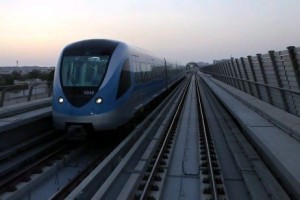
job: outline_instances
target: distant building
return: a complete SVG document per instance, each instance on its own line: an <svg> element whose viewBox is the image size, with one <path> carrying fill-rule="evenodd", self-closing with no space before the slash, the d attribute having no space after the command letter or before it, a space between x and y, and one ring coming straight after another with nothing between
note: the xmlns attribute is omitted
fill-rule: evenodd
<svg viewBox="0 0 300 200"><path fill-rule="evenodd" d="M220 60L213 60L213 64L215 64L226 61L230 61L230 59L222 59Z"/></svg>
<svg viewBox="0 0 300 200"><path fill-rule="evenodd" d="M34 70L38 70L42 72L46 72L47 73L55 69L55 67L46 67L30 66L25 66L21 67L0 67L0 74L10 74L14 71L16 71L22 74L23 75L25 75Z"/></svg>
<svg viewBox="0 0 300 200"><path fill-rule="evenodd" d="M204 66L206 66L210 64L206 62L197 62L197 64L199 67Z"/></svg>

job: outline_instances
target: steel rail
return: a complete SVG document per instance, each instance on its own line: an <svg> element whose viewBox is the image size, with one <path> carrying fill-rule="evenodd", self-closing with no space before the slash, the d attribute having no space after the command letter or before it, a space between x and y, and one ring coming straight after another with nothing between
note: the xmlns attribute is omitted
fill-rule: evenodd
<svg viewBox="0 0 300 200"><path fill-rule="evenodd" d="M217 200L217 190L215 182L215 178L213 169L211 157L209 144L207 134L207 130L205 122L204 113L202 105L202 100L200 95L200 91L198 77L196 80L196 90L198 98L198 106L199 104L198 110L200 113L202 126L203 128L203 133L205 141L206 150L208 159L208 163L210 175L211 181L212 191L213 199L216 200Z"/></svg>
<svg viewBox="0 0 300 200"><path fill-rule="evenodd" d="M49 200L63 199L66 198L67 195L79 185L82 180L88 176L91 172L93 170L106 158L109 153L113 151L113 149L117 146L113 145L104 150L98 155L96 159L92 161L89 165L76 176L67 184L60 190L58 191L49 198Z"/></svg>
<svg viewBox="0 0 300 200"><path fill-rule="evenodd" d="M21 182L22 178L27 177L33 174L35 170L40 168L42 166L46 165L45 163L60 153L65 150L70 146L63 145L57 148L53 151L42 157L33 163L30 164L25 168L15 172L10 172L10 175L6 178L2 180L1 179L0 188L0 194L1 194L8 190L9 187L13 187L14 186L19 182Z"/></svg>
<svg viewBox="0 0 300 200"><path fill-rule="evenodd" d="M188 82L187 82L180 100L178 104L177 108L170 124L167 131L162 145L159 151L158 155L152 168L148 178L141 195L139 199L141 200L145 200L150 189L150 185L155 175L156 170L158 167L160 162L167 143L169 138L169 134L170 136L173 129L174 129L176 125L176 121L180 116L183 105L187 92L190 81Z"/></svg>

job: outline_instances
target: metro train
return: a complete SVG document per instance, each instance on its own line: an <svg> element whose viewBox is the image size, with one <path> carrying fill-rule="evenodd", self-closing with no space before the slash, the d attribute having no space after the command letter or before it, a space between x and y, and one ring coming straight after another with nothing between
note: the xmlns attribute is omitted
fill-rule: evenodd
<svg viewBox="0 0 300 200"><path fill-rule="evenodd" d="M54 126L58 129L68 130L71 126L80 126L90 128L95 131L110 130L115 129L125 124L140 110L154 98L159 95L177 81L185 76L184 67L176 62L168 62L167 60L155 57L150 53L137 47L133 47L119 41L100 39L92 39L73 43L65 47L60 56L54 77L52 107L53 120Z"/></svg>

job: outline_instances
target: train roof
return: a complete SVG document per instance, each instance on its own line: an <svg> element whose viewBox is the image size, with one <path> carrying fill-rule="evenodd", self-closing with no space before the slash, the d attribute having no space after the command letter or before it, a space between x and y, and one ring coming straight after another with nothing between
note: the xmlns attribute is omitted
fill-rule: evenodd
<svg viewBox="0 0 300 200"><path fill-rule="evenodd" d="M103 39L89 39L87 40L83 40L72 43L66 46L64 49L74 48L74 49L78 48L93 47L95 48L101 46L105 46L109 48L114 48L118 45L122 43L123 42L113 40Z"/></svg>
<svg viewBox="0 0 300 200"><path fill-rule="evenodd" d="M106 47L105 49L111 52L113 52L115 48L119 45L123 45L129 49L130 53L130 54L135 55L135 54L139 56L141 55L145 55L150 56L154 58L164 59L164 57L162 57L158 56L151 52L136 46L133 46L123 42L115 40L107 39L86 39L88 40L83 40L72 43L68 45L64 48L64 51L70 49L74 49L91 48L96 48L102 46L102 47L105 46ZM176 61L172 61L168 59L167 63L177 63Z"/></svg>

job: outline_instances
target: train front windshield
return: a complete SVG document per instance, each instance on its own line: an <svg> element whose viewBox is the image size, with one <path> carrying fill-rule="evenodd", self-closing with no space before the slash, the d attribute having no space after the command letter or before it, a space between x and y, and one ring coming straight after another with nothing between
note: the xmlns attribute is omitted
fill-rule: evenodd
<svg viewBox="0 0 300 200"><path fill-rule="evenodd" d="M61 72L62 86L71 87L97 87L101 83L107 69L109 60L109 56L64 56L61 67Z"/></svg>

